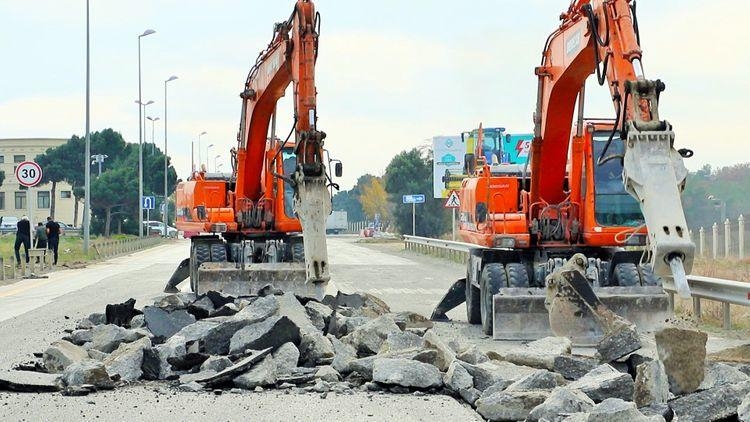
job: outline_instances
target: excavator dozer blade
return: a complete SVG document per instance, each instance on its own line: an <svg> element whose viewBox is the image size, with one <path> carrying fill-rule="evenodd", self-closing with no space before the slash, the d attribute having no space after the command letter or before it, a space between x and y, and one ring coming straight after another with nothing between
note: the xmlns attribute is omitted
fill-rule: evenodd
<svg viewBox="0 0 750 422"><path fill-rule="evenodd" d="M164 289L164 293L176 293L179 291L176 286L186 279L190 276L190 258L186 258L180 263L175 271L168 281Z"/></svg>
<svg viewBox="0 0 750 422"><path fill-rule="evenodd" d="M197 294L202 294L208 291L219 291L234 296L258 295L259 290L269 285L285 292L291 292L299 296L322 299L326 283L319 283L307 282L305 263L262 263L246 264L244 269L234 263L222 262L202 263L198 270Z"/></svg>
<svg viewBox="0 0 750 422"><path fill-rule="evenodd" d="M493 334L494 339L511 340L533 340L557 334L571 338L574 344L580 346L593 346L604 338L604 332L588 309L575 306L566 307L560 302L551 312L545 307L546 291L542 288L502 288L493 298L494 323ZM615 313L634 323L638 331L642 333L655 331L665 326L665 321L671 316L668 297L659 286L634 286L632 287L605 287L593 288L594 292L601 302ZM555 328L550 324L551 319Z"/></svg>
<svg viewBox="0 0 750 422"><path fill-rule="evenodd" d="M461 304L465 302L466 286L466 279L463 278L456 281L450 288L433 311L430 319L434 321L447 321L448 319L446 313Z"/></svg>

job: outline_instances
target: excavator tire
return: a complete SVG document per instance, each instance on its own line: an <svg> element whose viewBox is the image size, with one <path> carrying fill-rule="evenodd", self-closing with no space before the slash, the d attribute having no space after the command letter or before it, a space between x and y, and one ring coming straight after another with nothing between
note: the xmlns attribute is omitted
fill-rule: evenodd
<svg viewBox="0 0 750 422"><path fill-rule="evenodd" d="M191 287L193 292L197 292L198 273L198 269L202 263L211 261L211 245L207 243L197 242L193 244L191 257L190 280Z"/></svg>
<svg viewBox="0 0 750 422"><path fill-rule="evenodd" d="M222 243L210 243L210 253L211 257L210 262L227 262L227 251L225 245Z"/></svg>
<svg viewBox="0 0 750 422"><path fill-rule="evenodd" d="M501 263L489 263L483 268L480 278L480 295L481 299L480 310L482 329L485 334L492 335L493 331L494 314L493 309L493 297L499 290L507 285L508 281L505 268Z"/></svg>
<svg viewBox="0 0 750 422"><path fill-rule="evenodd" d="M638 269L636 265L632 263L620 263L615 268L614 275L615 281L617 286L627 287L640 285L640 275Z"/></svg>
<svg viewBox="0 0 750 422"><path fill-rule="evenodd" d="M650 264L639 265L639 269L641 280L642 286L661 286L662 282L661 278L654 274L653 270Z"/></svg>
<svg viewBox="0 0 750 422"><path fill-rule="evenodd" d="M505 267L507 274L507 287L514 287L525 288L530 286L530 280L529 275L527 269L525 265L520 263L508 263Z"/></svg>
<svg viewBox="0 0 750 422"><path fill-rule="evenodd" d="M304 244L301 242L296 242L291 244L292 254L292 261L297 263L301 262L305 262Z"/></svg>
<svg viewBox="0 0 750 422"><path fill-rule="evenodd" d="M471 324L477 324L481 323L480 302L480 289L472 285L469 277L467 273L465 293L466 299L467 321Z"/></svg>

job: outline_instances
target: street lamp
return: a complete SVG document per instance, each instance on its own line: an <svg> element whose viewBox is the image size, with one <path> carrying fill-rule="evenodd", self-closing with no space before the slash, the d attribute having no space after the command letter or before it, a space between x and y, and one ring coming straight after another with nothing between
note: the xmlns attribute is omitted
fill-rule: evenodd
<svg viewBox="0 0 750 422"><path fill-rule="evenodd" d="M164 236L168 238L168 168L167 145L167 83L178 79L178 77L173 75L168 78L164 83L164 117L165 115L164 124L164 178L164 207L163 220L165 229L164 232Z"/></svg>
<svg viewBox="0 0 750 422"><path fill-rule="evenodd" d="M98 176L100 176L102 171L102 163L103 165L105 159L109 156L105 154L95 154L97 155L92 155L90 156L93 161L91 163L92 165L98 163Z"/></svg>
<svg viewBox="0 0 750 422"><path fill-rule="evenodd" d="M727 218L726 205L726 201L725 201L710 194L706 196L707 200L711 201L714 207L715 208L720 210L720 218L721 218L720 222L723 223Z"/></svg>
<svg viewBox="0 0 750 422"><path fill-rule="evenodd" d="M200 140L201 136L202 136L208 133L206 131L202 131L198 136L198 170L200 171L201 156L200 151L201 153ZM195 164L193 167L195 171Z"/></svg>
<svg viewBox="0 0 750 422"><path fill-rule="evenodd" d="M145 105L141 109L142 101L142 89L141 66L141 38L157 32L151 29L148 29L138 36L138 89L139 119L139 195L138 199L139 207L139 237L143 237L143 205L142 201L143 193L143 165L142 158L143 126L142 118L145 113Z"/></svg>
<svg viewBox="0 0 750 422"><path fill-rule="evenodd" d="M206 170L209 171L210 169L210 161L209 149L213 147L215 145L213 144L209 144L206 148L206 158L207 162L205 163L207 168Z"/></svg>
<svg viewBox="0 0 750 422"><path fill-rule="evenodd" d="M161 119L159 117L155 117L147 116L147 119L151 121L152 123L152 155L154 155L155 149L155 141L154 130L155 122Z"/></svg>
<svg viewBox="0 0 750 422"><path fill-rule="evenodd" d="M214 159L214 171L217 172L218 172L218 168L217 163L218 159L222 156L220 155L216 155Z"/></svg>

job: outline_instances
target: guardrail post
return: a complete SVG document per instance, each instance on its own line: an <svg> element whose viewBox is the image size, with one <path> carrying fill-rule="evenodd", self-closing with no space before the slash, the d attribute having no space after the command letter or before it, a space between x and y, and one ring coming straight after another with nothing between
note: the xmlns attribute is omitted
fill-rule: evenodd
<svg viewBox="0 0 750 422"><path fill-rule="evenodd" d="M726 302L724 302L723 304L722 302L723 314L723 327L726 331L727 330L731 329L731 320L730 307L730 303Z"/></svg>
<svg viewBox="0 0 750 422"><path fill-rule="evenodd" d="M699 234L699 255L701 256L705 256L705 231L703 227L700 227Z"/></svg>
<svg viewBox="0 0 750 422"><path fill-rule="evenodd" d="M692 298L693 304L693 314L695 319L696 317L696 320L700 320L702 318L701 311L701 299L698 297L694 297Z"/></svg>
<svg viewBox="0 0 750 422"><path fill-rule="evenodd" d="M712 256L715 260L718 256L718 225L715 221L712 227L712 236L713 240L712 245Z"/></svg>
<svg viewBox="0 0 750 422"><path fill-rule="evenodd" d="M727 218L724 223L724 230L725 236L724 240L725 252L725 258L728 258L730 256L731 236L731 223L729 219Z"/></svg>
<svg viewBox="0 0 750 422"><path fill-rule="evenodd" d="M744 218L742 214L740 214L738 220L739 231L738 234L738 255L739 259L744 259Z"/></svg>

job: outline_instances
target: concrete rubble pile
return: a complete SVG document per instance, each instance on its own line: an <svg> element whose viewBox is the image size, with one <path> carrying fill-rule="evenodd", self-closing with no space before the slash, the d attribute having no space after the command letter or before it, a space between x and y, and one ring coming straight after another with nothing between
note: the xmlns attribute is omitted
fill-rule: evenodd
<svg viewBox="0 0 750 422"><path fill-rule="evenodd" d="M67 395L82 395L135 382L162 381L181 391L223 393L279 389L291 393L313 393L324 399L328 394L379 393L415 394L448 394L471 405L485 419L496 421L670 421L677 415L680 421L704 421L734 418L745 421L750 417L750 366L746 363L722 363L706 358L706 334L694 331L668 328L655 334L658 356L645 356L635 353L614 362L599 362L595 358L571 354L571 342L568 338L547 337L501 353L480 351L476 345L440 338L429 319L411 312L393 313L382 300L365 293L341 294L319 302L268 288L260 296L235 298L214 291L200 296L184 293L166 296L139 311L134 300L107 307L106 312L85 317L60 340L53 342L41 356L41 362L24 363L17 370L0 373L0 389L23 391L60 391Z"/></svg>

